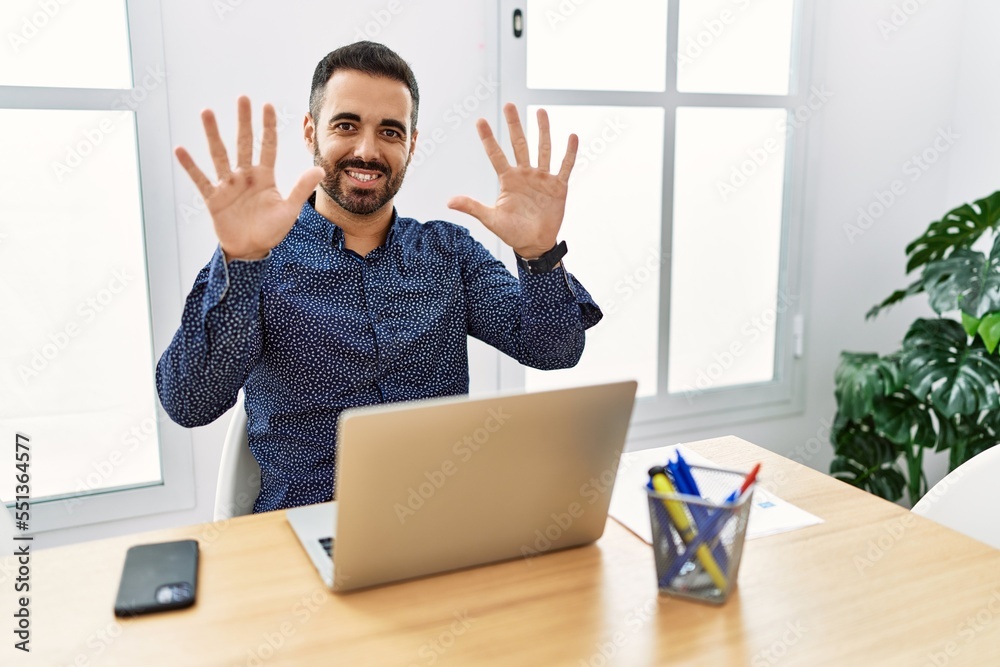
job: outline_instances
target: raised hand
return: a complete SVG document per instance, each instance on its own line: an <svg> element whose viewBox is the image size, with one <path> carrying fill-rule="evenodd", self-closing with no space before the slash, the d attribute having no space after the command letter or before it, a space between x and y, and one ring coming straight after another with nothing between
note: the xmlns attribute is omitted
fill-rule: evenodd
<svg viewBox="0 0 1000 667"><path fill-rule="evenodd" d="M295 222L303 204L324 176L323 168L313 167L302 174L286 199L282 197L275 185L274 170L277 145L276 114L272 105L264 104L263 134L258 165L252 165L253 141L250 100L245 96L238 98L237 164L233 171L225 146L221 139L214 113L206 108L201 115L211 155L219 181L213 185L182 146L176 148L175 155L202 195L212 218L215 232L228 259L261 259L286 236Z"/></svg>
<svg viewBox="0 0 1000 667"><path fill-rule="evenodd" d="M550 174L551 142L548 115L541 108L537 114L539 133L538 167L531 167L527 142L515 105L508 103L503 109L510 133L515 165L510 164L494 136L488 122L483 119L477 120L477 129L487 154L499 178L500 192L495 205L491 208L467 196L454 197L448 203L449 208L471 215L479 220L522 257L535 258L555 246L564 215L568 181L575 162L579 141L575 134L570 135L566 153L558 174Z"/></svg>

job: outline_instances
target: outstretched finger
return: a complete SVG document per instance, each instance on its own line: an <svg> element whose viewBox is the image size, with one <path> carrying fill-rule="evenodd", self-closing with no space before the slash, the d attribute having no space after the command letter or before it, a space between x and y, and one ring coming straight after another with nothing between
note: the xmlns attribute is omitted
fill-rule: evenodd
<svg viewBox="0 0 1000 667"><path fill-rule="evenodd" d="M548 173L550 169L551 151L551 143L549 119L545 110L540 108L537 113L537 118L539 133L538 168L544 172Z"/></svg>
<svg viewBox="0 0 1000 667"><path fill-rule="evenodd" d="M519 166L530 166L530 157L527 140L515 105L511 103L506 103L503 109L505 118L507 122L516 164Z"/></svg>
<svg viewBox="0 0 1000 667"><path fill-rule="evenodd" d="M251 103L247 96L240 96L238 99L238 111L237 148L237 167L243 169L249 169L252 165L253 141L252 132Z"/></svg>
<svg viewBox="0 0 1000 667"><path fill-rule="evenodd" d="M481 118L476 123L477 130L488 157L498 176L508 170L510 166L487 121Z"/></svg>
<svg viewBox="0 0 1000 667"><path fill-rule="evenodd" d="M190 154L182 147L175 148L175 154L180 164L184 168L204 199L208 198L214 190L214 186L196 164Z"/></svg>
<svg viewBox="0 0 1000 667"><path fill-rule="evenodd" d="M206 109L201 114L204 127L208 141L210 154L214 164L219 180L225 180L231 173L228 155L225 147L222 141L214 114L211 110Z"/></svg>
<svg viewBox="0 0 1000 667"><path fill-rule="evenodd" d="M263 131L260 155L260 165L266 167L273 168L276 160L277 137L276 124L276 115L274 107L270 104L265 104L263 111Z"/></svg>
<svg viewBox="0 0 1000 667"><path fill-rule="evenodd" d="M492 224L491 208L472 198L465 196L455 196L447 202L448 208L464 213L476 218L485 226L492 231Z"/></svg>
<svg viewBox="0 0 1000 667"><path fill-rule="evenodd" d="M558 176L559 180L564 183L568 183L571 172L575 164L579 143L579 137L575 134L571 134L568 140L567 151L562 163Z"/></svg>
<svg viewBox="0 0 1000 667"><path fill-rule="evenodd" d="M317 166L309 169L301 175L288 196L287 200L296 210L300 209L305 202L325 175L323 168Z"/></svg>

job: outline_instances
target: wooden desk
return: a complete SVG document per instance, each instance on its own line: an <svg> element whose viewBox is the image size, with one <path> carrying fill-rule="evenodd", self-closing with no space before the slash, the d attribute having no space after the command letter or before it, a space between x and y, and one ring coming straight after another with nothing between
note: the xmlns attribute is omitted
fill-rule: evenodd
<svg viewBox="0 0 1000 667"><path fill-rule="evenodd" d="M602 539L588 547L339 596L328 593L280 512L40 551L32 558L32 662L10 648L13 623L5 609L1 664L154 666L159 665L374 665L574 665L700 665L916 666L993 665L1000 663L1000 552L735 437L694 442L690 447L723 465L747 469L754 461L763 460L761 483L782 497L825 519L824 524L746 543L737 592L720 608L657 596L651 548L611 520ZM199 598L196 608L117 622L111 611L126 548L135 543L197 537L202 547ZM11 584L6 582L0 602L11 603Z"/></svg>

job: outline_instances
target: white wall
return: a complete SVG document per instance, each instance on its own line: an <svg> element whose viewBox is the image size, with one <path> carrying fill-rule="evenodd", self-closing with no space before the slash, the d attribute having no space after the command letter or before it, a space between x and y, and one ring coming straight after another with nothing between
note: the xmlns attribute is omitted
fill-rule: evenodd
<svg viewBox="0 0 1000 667"><path fill-rule="evenodd" d="M896 348L913 318L931 313L920 297L866 324L864 314L870 306L906 283L904 248L931 221L960 202L993 192L998 167L990 161L1000 136L991 131L1000 112L1000 92L984 83L996 72L998 55L988 39L1000 10L987 0L927 2L892 0L819 0L813 80L834 95L807 125L812 145L805 219L803 304L807 314L805 409L799 416L672 434L664 442L697 439L732 433L825 471L832 455L826 436L834 412L833 375L841 350L888 352ZM370 37L388 44L410 61L421 85L422 105L418 124L426 141L439 128L433 152L412 168L397 203L402 215L459 220L444 204L453 194L468 194L487 200L495 193L495 177L482 153L471 118L456 126L445 113L495 75L487 13L493 1L441 0L431 3L408 0L365 0L352 3L269 3L244 1L220 16L216 9L227 1L163 0L163 25L168 79L171 143L187 146L207 169L208 163L198 113L204 106L216 109L225 139L234 136L235 97L248 93L258 116L261 103L271 101L279 111L278 180L285 190L311 162L301 142L301 124L314 65L327 51L357 38L367 25ZM71 530L47 536L47 546L211 519L219 457L228 418L194 431L197 509ZM180 168L174 168L174 185L184 293L216 245L208 216L199 209L194 189ZM898 178L907 190L861 235L849 240L844 226L856 224L858 207L867 207ZM938 132L949 128L960 137L918 181L905 171L908 159L932 145ZM496 357L477 346L473 354L473 391L484 391L496 384ZM891 21L894 4L920 7L898 30L883 36L878 21ZM496 95L485 101L478 113L495 121L498 105ZM475 221L465 221L485 243L497 246ZM932 476L944 470L939 460Z"/></svg>

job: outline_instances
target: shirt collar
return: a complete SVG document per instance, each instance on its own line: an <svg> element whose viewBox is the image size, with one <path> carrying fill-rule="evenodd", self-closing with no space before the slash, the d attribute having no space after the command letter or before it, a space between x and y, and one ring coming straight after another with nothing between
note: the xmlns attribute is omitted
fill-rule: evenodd
<svg viewBox="0 0 1000 667"><path fill-rule="evenodd" d="M343 248L343 230L335 224L316 211L315 206L316 193L314 191L303 205L297 224L304 227L307 231L325 240L327 244ZM393 205L392 216L385 244L386 248L396 242L396 235L398 215L395 207Z"/></svg>

